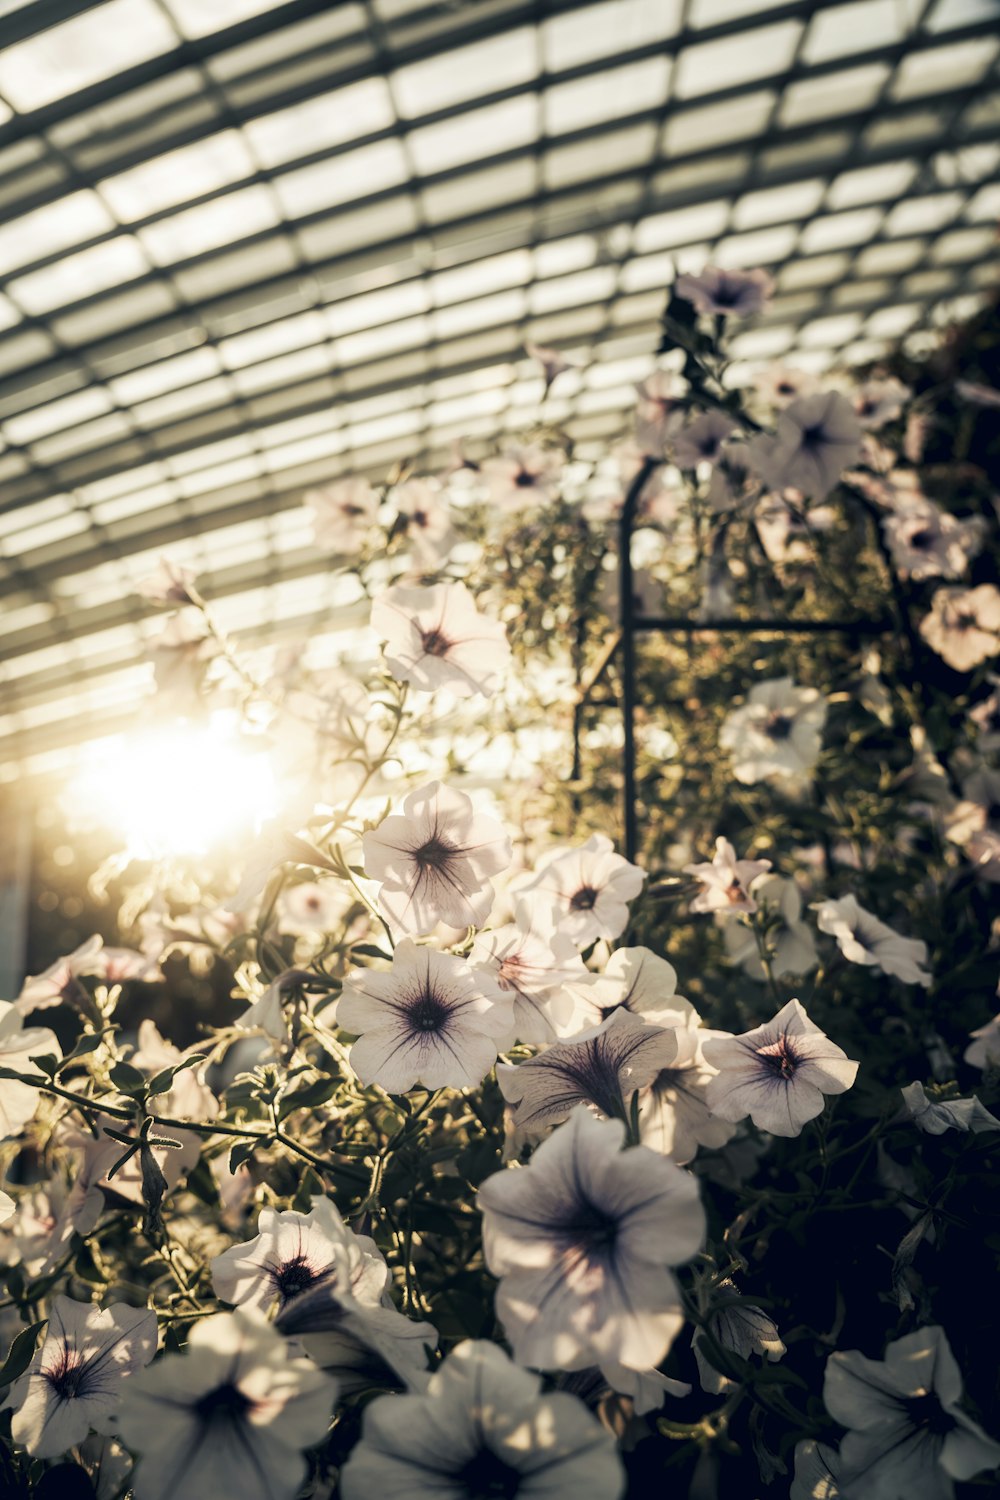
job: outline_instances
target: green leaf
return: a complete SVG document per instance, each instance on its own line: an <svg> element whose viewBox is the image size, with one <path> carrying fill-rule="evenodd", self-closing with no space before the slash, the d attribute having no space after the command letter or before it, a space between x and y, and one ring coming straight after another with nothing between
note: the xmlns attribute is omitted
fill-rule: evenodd
<svg viewBox="0 0 1000 1500"><path fill-rule="evenodd" d="M326 1102L336 1090L339 1080L328 1076L321 1076L313 1082L286 1093L279 1103L277 1114L279 1122L295 1111L304 1108L313 1108Z"/></svg>
<svg viewBox="0 0 1000 1500"><path fill-rule="evenodd" d="M139 1097L144 1096L147 1086L145 1076L137 1069L127 1062L119 1062L112 1067L109 1073L110 1080L121 1093L131 1096Z"/></svg>
<svg viewBox="0 0 1000 1500"><path fill-rule="evenodd" d="M391 955L386 953L377 946L370 944L358 944L351 947L351 957L358 956L375 958L383 960L387 962L391 962Z"/></svg>
<svg viewBox="0 0 1000 1500"><path fill-rule="evenodd" d="M38 1070L46 1074L50 1079L55 1077L61 1059L51 1054L31 1055L30 1060Z"/></svg>
<svg viewBox="0 0 1000 1500"><path fill-rule="evenodd" d="M206 1060L207 1054L195 1054L176 1064L162 1070L156 1074L149 1081L147 1087L148 1093L152 1095L168 1092L177 1074Z"/></svg>
<svg viewBox="0 0 1000 1500"><path fill-rule="evenodd" d="M229 1169L231 1174L235 1174L239 1167L251 1161L258 1142L246 1140L239 1142L231 1148L229 1159Z"/></svg>
<svg viewBox="0 0 1000 1500"><path fill-rule="evenodd" d="M73 1062L97 1050L106 1036L114 1032L115 1028L111 1027L103 1031L86 1033L79 1038L71 1052L64 1056L56 1072L61 1073Z"/></svg>
<svg viewBox="0 0 1000 1500"><path fill-rule="evenodd" d="M0 1369L0 1386L7 1385L13 1382L28 1368L34 1355L39 1333L49 1320L43 1319L22 1330L13 1340L4 1364Z"/></svg>

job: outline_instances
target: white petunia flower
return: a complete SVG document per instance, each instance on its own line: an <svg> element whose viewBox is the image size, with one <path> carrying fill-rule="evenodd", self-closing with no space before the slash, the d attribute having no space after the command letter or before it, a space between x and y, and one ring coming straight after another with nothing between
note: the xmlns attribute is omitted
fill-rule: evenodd
<svg viewBox="0 0 1000 1500"><path fill-rule="evenodd" d="M838 900L830 899L815 905L819 930L835 937L842 953L850 962L877 968L910 984L930 985L933 977L921 966L927 962L927 946L922 940L905 938L860 905L852 894Z"/></svg>
<svg viewBox="0 0 1000 1500"><path fill-rule="evenodd" d="M608 1360L642 1371L660 1363L683 1324L679 1292L668 1267L686 1261L701 1245L706 1225L695 1179L673 1163L641 1146L622 1151L625 1129L621 1122L597 1120L586 1107L580 1107L536 1150L528 1167L507 1169L487 1179L479 1191L486 1265L500 1280L496 1308L518 1362L536 1368L578 1368Z"/></svg>
<svg viewBox="0 0 1000 1500"><path fill-rule="evenodd" d="M51 1056L62 1058L62 1050L54 1033L47 1028L35 1027L24 1029L23 1017L15 1003L0 1001L0 1068L6 1068L41 1079L46 1076L31 1062L31 1056ZM9 1078L0 1078L0 1140L15 1138L34 1116L39 1103L39 1092L33 1085Z"/></svg>
<svg viewBox="0 0 1000 1500"><path fill-rule="evenodd" d="M692 303L698 312L706 315L744 317L762 311L774 291L774 282L768 273L762 269L746 271L706 266L700 274L683 274L676 278L674 294Z"/></svg>
<svg viewBox="0 0 1000 1500"><path fill-rule="evenodd" d="M0 1224L6 1223L13 1218L17 1211L18 1203L5 1192L0 1189Z"/></svg>
<svg viewBox="0 0 1000 1500"><path fill-rule="evenodd" d="M562 453L552 449L535 446L515 446L498 457L485 460L481 466L481 472L489 488L492 503L505 513L516 513L532 505L541 504L551 499L556 492L564 461Z"/></svg>
<svg viewBox="0 0 1000 1500"><path fill-rule="evenodd" d="M746 1360L756 1353L774 1363L787 1352L776 1325L761 1309L738 1300L739 1292L733 1282L727 1279L719 1284L719 1290L727 1299L726 1304L712 1310L707 1321L708 1332L722 1348ZM735 1382L714 1367L704 1348L704 1333L699 1327L693 1335L692 1346L698 1368L701 1388L707 1393L719 1394L735 1388Z"/></svg>
<svg viewBox="0 0 1000 1500"><path fill-rule="evenodd" d="M948 587L938 589L933 596L931 611L920 623L920 633L935 652L955 671L967 672L1000 653L1000 592L993 584L983 584L971 589Z"/></svg>
<svg viewBox="0 0 1000 1500"><path fill-rule="evenodd" d="M707 493L710 510L717 514L734 510L737 506L756 498L760 491L760 482L752 468L749 444L740 440L730 440L723 444L714 463Z"/></svg>
<svg viewBox="0 0 1000 1500"><path fill-rule="evenodd" d="M734 846L721 836L716 839L716 852L711 863L691 864L683 866L683 873L694 876L703 888L690 904L691 913L713 912L718 910L751 913L758 909L749 889L751 883L771 869L771 862L767 860L737 860Z"/></svg>
<svg viewBox="0 0 1000 1500"><path fill-rule="evenodd" d="M306 491L304 504L312 519L314 540L317 546L341 555L352 555L361 550L376 519L380 502L378 495L365 478L348 477L319 488Z"/></svg>
<svg viewBox="0 0 1000 1500"><path fill-rule="evenodd" d="M15 1408L11 1428L13 1439L36 1458L55 1458L83 1440L92 1429L105 1434L113 1432L116 1413L125 1380L150 1361L156 1351L157 1321L155 1312L118 1303L104 1310L59 1295L52 1301L45 1339L26 1372L13 1384L4 1406Z"/></svg>
<svg viewBox="0 0 1000 1500"><path fill-rule="evenodd" d="M987 673L987 681L991 687L991 691L987 697L980 699L970 711L969 716L970 721L975 724L978 732L977 749L982 755L994 755L1000 748L1000 677Z"/></svg>
<svg viewBox="0 0 1000 1500"><path fill-rule="evenodd" d="M961 1374L941 1326L923 1327L887 1345L885 1361L872 1360L856 1350L834 1352L827 1360L823 1399L829 1414L848 1430L840 1445L838 1482L843 1500L952 1500L954 1480L965 1480L1000 1463L1000 1448L958 1405L962 1395Z"/></svg>
<svg viewBox="0 0 1000 1500"><path fill-rule="evenodd" d="M21 1014L65 1003L70 1003L82 993L82 987L77 983L79 976L96 974L99 970L103 940L96 933L70 954L58 960L42 973L26 979L15 1005Z"/></svg>
<svg viewBox="0 0 1000 1500"><path fill-rule="evenodd" d="M843 471L857 460L861 443L861 426L849 402L835 391L794 400L779 416L775 435L761 433L750 444L753 462L768 487L775 490L794 488L810 499L822 500L838 481Z"/></svg>
<svg viewBox="0 0 1000 1500"><path fill-rule="evenodd" d="M370 623L385 643L385 659L394 676L427 693L445 687L461 698L479 693L488 698L495 692L512 656L503 624L479 613L471 594L463 583L447 583L425 588L396 585L374 599Z"/></svg>
<svg viewBox="0 0 1000 1500"><path fill-rule="evenodd" d="M253 1240L234 1246L212 1259L210 1266L213 1289L222 1301L264 1312L277 1304L282 1311L299 1295L317 1286L349 1291L360 1303L379 1304L388 1281L388 1267L372 1241L349 1230L330 1199L317 1196L309 1213L261 1208L258 1220L258 1234Z"/></svg>
<svg viewBox="0 0 1000 1500"><path fill-rule="evenodd" d="M488 1496L542 1500L571 1495L577 1500L620 1500L626 1481L614 1440L578 1398L562 1392L542 1393L539 1377L515 1366L502 1350L487 1341L465 1341L456 1347L432 1377L425 1396L381 1397L365 1408L361 1438L340 1475L342 1500L368 1500L379 1494L405 1500L482 1500Z"/></svg>
<svg viewBox="0 0 1000 1500"><path fill-rule="evenodd" d="M478 813L469 797L436 781L407 795L400 815L389 816L362 837L367 877L381 882L378 904L396 933L426 934L440 922L456 928L482 927L495 899L490 877L506 869L512 858L511 841L497 820Z"/></svg>
<svg viewBox="0 0 1000 1500"><path fill-rule="evenodd" d="M1000 771L981 766L961 782L962 799L949 807L946 815L945 834L950 841L960 846L979 876L990 882L1000 882Z"/></svg>
<svg viewBox="0 0 1000 1500"><path fill-rule="evenodd" d="M390 1093L404 1093L419 1083L428 1088L478 1086L497 1060L498 1039L510 1035L513 1013L511 996L465 960L404 940L396 946L390 971L356 970L347 976L337 1008L338 1026L358 1036L349 1053L352 1066L364 1084L376 1084Z"/></svg>
<svg viewBox="0 0 1000 1500"><path fill-rule="evenodd" d="M646 947L624 947L616 950L609 959L603 972L583 984L571 982L568 987L576 1007L576 1030L599 1025L618 1009L623 1009L655 1026L668 1027L698 1024L698 1016L692 1004L684 997L676 993L677 975L672 965Z"/></svg>
<svg viewBox="0 0 1000 1500"><path fill-rule="evenodd" d="M981 518L962 520L942 510L926 497L919 495L902 497L894 506L891 513L882 517L881 524L897 570L904 576L919 581L932 577L959 578L966 572L969 562L981 549L984 529Z"/></svg>
<svg viewBox="0 0 1000 1500"><path fill-rule="evenodd" d="M574 980L586 985L589 974L573 942L565 934L554 930L546 916L522 901L517 904L514 922L497 929L478 934L469 953L469 962L488 971L497 985L511 995L513 1003L512 1040L535 1045L549 1042L578 1028L575 1023L576 1005L567 985Z"/></svg>
<svg viewBox="0 0 1000 1500"><path fill-rule="evenodd" d="M360 1301L354 1293L329 1283L318 1282L296 1296L279 1312L274 1326L319 1367L335 1376L341 1397L377 1387L402 1387L422 1392L428 1384L428 1353L438 1345L438 1333L430 1324L417 1322L400 1314L388 1300L388 1292L380 1302Z"/></svg>
<svg viewBox="0 0 1000 1500"><path fill-rule="evenodd" d="M894 377L870 379L861 386L854 398L854 410L862 426L869 431L874 431L900 416L905 405L912 397L912 390Z"/></svg>
<svg viewBox="0 0 1000 1500"><path fill-rule="evenodd" d="M330 932L339 922L349 908L352 898L342 885L331 882L304 881L284 887L280 899L281 926L283 931L301 934Z"/></svg>
<svg viewBox="0 0 1000 1500"><path fill-rule="evenodd" d="M526 354L540 365L544 376L546 394L556 378L567 371L576 367L572 362L566 359L560 351L528 341L524 346Z"/></svg>
<svg viewBox="0 0 1000 1500"><path fill-rule="evenodd" d="M301 1453L325 1437L338 1385L305 1358L289 1358L284 1339L258 1316L238 1312L217 1314L194 1324L182 1354L170 1354L128 1382L119 1414L119 1433L125 1445L140 1454L134 1480L135 1500L215 1500L224 1495L237 1495L242 1500L293 1500L307 1472Z"/></svg>
<svg viewBox="0 0 1000 1500"><path fill-rule="evenodd" d="M612 841L603 834L594 834L581 846L551 854L537 871L517 885L517 896L549 903L555 911L558 930L565 933L581 950L600 938L615 939L625 929L629 918L628 903L640 893L647 873L614 852Z"/></svg>
<svg viewBox="0 0 1000 1500"><path fill-rule="evenodd" d="M783 409L796 399L814 394L818 384L816 376L810 372L779 364L772 364L756 375L753 382L755 389L764 400L777 409Z"/></svg>
<svg viewBox="0 0 1000 1500"><path fill-rule="evenodd" d="M753 784L770 776L800 780L812 772L820 755L827 710L826 702L816 689L797 686L789 676L759 683L749 691L746 703L728 714L720 729L719 747L732 753L734 775L742 784Z"/></svg>
<svg viewBox="0 0 1000 1500"><path fill-rule="evenodd" d="M415 478L403 482L393 488L388 497L397 510L398 519L413 550L413 559L419 568L429 570L439 568L454 541L450 508L445 494L438 481L427 478Z"/></svg>
<svg viewBox="0 0 1000 1500"><path fill-rule="evenodd" d="M736 428L735 420L721 411L710 411L688 421L672 438L672 459L678 467L684 469L697 469L700 463L715 465L723 454L723 442Z"/></svg>
<svg viewBox="0 0 1000 1500"><path fill-rule="evenodd" d="M640 1093L639 1112L640 1139L643 1144L682 1165L692 1161L701 1145L711 1150L721 1148L737 1133L737 1126L712 1114L707 1101L707 1089L718 1070L705 1060L703 1048L705 1042L726 1034L689 1023L676 1025L673 1032L678 1052L673 1062L659 1073L648 1088Z"/></svg>
<svg viewBox="0 0 1000 1500"><path fill-rule="evenodd" d="M839 1484L840 1462L837 1450L809 1439L796 1444L794 1451L794 1476L788 1500L841 1500L842 1494Z"/></svg>
<svg viewBox="0 0 1000 1500"><path fill-rule="evenodd" d="M905 1107L919 1130L932 1135L940 1135L951 1129L975 1133L992 1130L1000 1130L1000 1122L990 1113L976 1096L964 1099L932 1099L928 1097L925 1088L918 1080L901 1089Z"/></svg>
<svg viewBox="0 0 1000 1500"><path fill-rule="evenodd" d="M662 459L664 444L683 421L683 411L678 402L687 390L687 383L674 371L657 369L636 386L637 403L636 414L636 450L640 457L633 473L630 465L623 465L622 482L628 487L637 472L643 456L648 455Z"/></svg>
<svg viewBox="0 0 1000 1500"><path fill-rule="evenodd" d="M801 919L802 907L801 894L795 880L769 874L758 878L753 885L753 898L768 917L768 942L772 950L770 962L771 972L776 977L801 976L817 965L818 955L811 928ZM722 928L723 939L729 961L740 966L749 977L759 982L767 982L767 976L752 928L724 911L717 911L715 919Z"/></svg>
<svg viewBox="0 0 1000 1500"><path fill-rule="evenodd" d="M510 1107L515 1134L535 1138L565 1120L580 1102L590 1106L601 1116L625 1120L633 1092L650 1084L660 1070L673 1066L679 1048L675 1031L647 1024L620 1007L597 1027L552 1044L540 1054L517 1065L497 1063L497 1080Z"/></svg>
<svg viewBox="0 0 1000 1500"><path fill-rule="evenodd" d="M972 1039L964 1054L964 1061L970 1065L982 1069L989 1067L1000 1068L1000 1012L986 1024L970 1033Z"/></svg>
<svg viewBox="0 0 1000 1500"><path fill-rule="evenodd" d="M749 1115L755 1125L777 1136L797 1137L806 1123L822 1112L826 1095L843 1093L853 1085L859 1067L810 1020L798 999L792 999L767 1023L738 1036L711 1039L702 1046L706 1060L720 1071L707 1085L706 1101L715 1116L736 1123Z"/></svg>

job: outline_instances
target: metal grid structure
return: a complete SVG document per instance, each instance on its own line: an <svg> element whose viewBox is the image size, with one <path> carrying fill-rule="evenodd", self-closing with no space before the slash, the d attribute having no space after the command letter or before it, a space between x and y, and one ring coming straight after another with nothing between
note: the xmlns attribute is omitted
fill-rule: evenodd
<svg viewBox="0 0 1000 1500"><path fill-rule="evenodd" d="M485 444L530 422L542 387L524 342L557 345L578 360L545 408L587 454L618 430L656 347L665 288L676 271L717 263L768 266L779 286L771 309L733 341L741 367L788 355L810 369L877 357L889 344L973 311L990 286L1000 204L1000 0L451 0L0 0L0 778L62 766L80 741L125 728L150 684L143 652L159 623L132 590L163 550L197 568L222 623L263 644L336 619L345 631L364 621L311 542L303 491L349 471L381 477L395 460L439 464L457 438Z"/></svg>

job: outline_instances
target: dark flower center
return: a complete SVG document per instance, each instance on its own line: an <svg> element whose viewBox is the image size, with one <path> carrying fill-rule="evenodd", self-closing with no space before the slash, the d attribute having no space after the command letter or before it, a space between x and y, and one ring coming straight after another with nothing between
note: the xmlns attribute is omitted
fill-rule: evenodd
<svg viewBox="0 0 1000 1500"><path fill-rule="evenodd" d="M462 1486L462 1494L470 1500L512 1500L521 1487L521 1473L487 1448L483 1448L470 1459L455 1476Z"/></svg>
<svg viewBox="0 0 1000 1500"><path fill-rule="evenodd" d="M453 643L445 636L439 628L434 628L430 630L420 632L422 646L425 654L436 656L445 656Z"/></svg>
<svg viewBox="0 0 1000 1500"><path fill-rule="evenodd" d="M415 510L410 517L412 523L422 529L428 525L429 519L426 512L422 510Z"/></svg>
<svg viewBox="0 0 1000 1500"><path fill-rule="evenodd" d="M784 396L794 396L796 393L796 387L789 382L783 381L777 385L776 389L778 394Z"/></svg>
<svg viewBox="0 0 1000 1500"><path fill-rule="evenodd" d="M823 425L818 423L802 429L801 438L801 445L804 449L814 452L822 448L827 441Z"/></svg>
<svg viewBox="0 0 1000 1500"><path fill-rule="evenodd" d="M794 722L791 716L776 711L769 718L764 726L764 732L774 740L785 740L790 737Z"/></svg>
<svg viewBox="0 0 1000 1500"><path fill-rule="evenodd" d="M565 1224L566 1235L578 1246L584 1247L590 1254L600 1257L608 1254L613 1248L617 1238L619 1224L617 1219L586 1198L580 1198L575 1205L572 1216Z"/></svg>
<svg viewBox="0 0 1000 1500"><path fill-rule="evenodd" d="M712 301L717 305L723 307L731 307L737 304L740 298L741 290L739 284L723 278L719 282L715 290L711 293Z"/></svg>
<svg viewBox="0 0 1000 1500"><path fill-rule="evenodd" d="M910 1421L914 1427L931 1435L942 1437L956 1426L955 1421L944 1409L937 1395L932 1392L906 1401L905 1406Z"/></svg>
<svg viewBox="0 0 1000 1500"><path fill-rule="evenodd" d="M430 1032L444 1030L449 1016L448 1007L436 996L429 991L420 995L409 1007L408 1016L410 1030L418 1032Z"/></svg>
<svg viewBox="0 0 1000 1500"><path fill-rule="evenodd" d="M247 1412L253 1406L253 1402L234 1383L228 1382L206 1393L195 1402L192 1409L200 1421L208 1426L216 1424L235 1424L242 1420Z"/></svg>
<svg viewBox="0 0 1000 1500"><path fill-rule="evenodd" d="M975 616L967 612L960 612L954 617L953 624L953 628L957 631L964 631L976 627L978 622Z"/></svg>
<svg viewBox="0 0 1000 1500"><path fill-rule="evenodd" d="M535 486L538 477L533 473L524 469L520 469L514 477L514 483L515 487L526 488Z"/></svg>
<svg viewBox="0 0 1000 1500"><path fill-rule="evenodd" d="M78 1354L71 1354L68 1350L64 1350L59 1363L43 1373L56 1395L62 1399L72 1399L76 1396L84 1374L85 1365L83 1359Z"/></svg>
<svg viewBox="0 0 1000 1500"><path fill-rule="evenodd" d="M1000 822L1000 803L994 802L987 807L987 817L989 822L993 823Z"/></svg>
<svg viewBox="0 0 1000 1500"><path fill-rule="evenodd" d="M287 1301L313 1284L318 1279L302 1254L282 1264L278 1269L273 1279L283 1301Z"/></svg>
<svg viewBox="0 0 1000 1500"><path fill-rule="evenodd" d="M763 1067L777 1078L787 1081L793 1077L800 1060L796 1057L793 1045L787 1035L782 1035L774 1042L757 1049L758 1056Z"/></svg>
<svg viewBox="0 0 1000 1500"><path fill-rule="evenodd" d="M364 507L349 503L341 506L342 513L346 516L351 517L362 516L366 514Z"/></svg>
<svg viewBox="0 0 1000 1500"><path fill-rule="evenodd" d="M439 870L445 869L456 852L453 847L435 835L413 853L420 870L432 869Z"/></svg>
<svg viewBox="0 0 1000 1500"><path fill-rule="evenodd" d="M572 910L591 910L595 907L599 892L594 887L584 886L577 891L571 899L570 906Z"/></svg>
<svg viewBox="0 0 1000 1500"><path fill-rule="evenodd" d="M918 550L926 550L932 546L934 539L933 533L930 529L926 527L912 534L909 541L910 546Z"/></svg>

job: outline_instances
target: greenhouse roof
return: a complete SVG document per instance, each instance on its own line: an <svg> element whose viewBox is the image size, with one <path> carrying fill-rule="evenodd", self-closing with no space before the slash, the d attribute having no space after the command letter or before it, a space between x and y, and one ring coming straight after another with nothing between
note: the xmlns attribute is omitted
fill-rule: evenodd
<svg viewBox="0 0 1000 1500"><path fill-rule="evenodd" d="M975 308L989 282L1000 204L999 0L795 0L468 0L287 0L0 0L0 591L0 777L58 766L81 739L110 734L128 722L151 683L144 650L163 623L133 590L163 550L196 568L223 625L264 643L309 630L340 598L327 558L312 547L304 491L348 471L383 475L394 462L440 463L460 438L478 445L530 422L541 386L524 344L556 345L576 360L546 409L584 448L619 430L655 348L666 288L676 269L766 265L778 283L771 309L733 340L743 366L788 355L811 368L861 361Z"/></svg>

